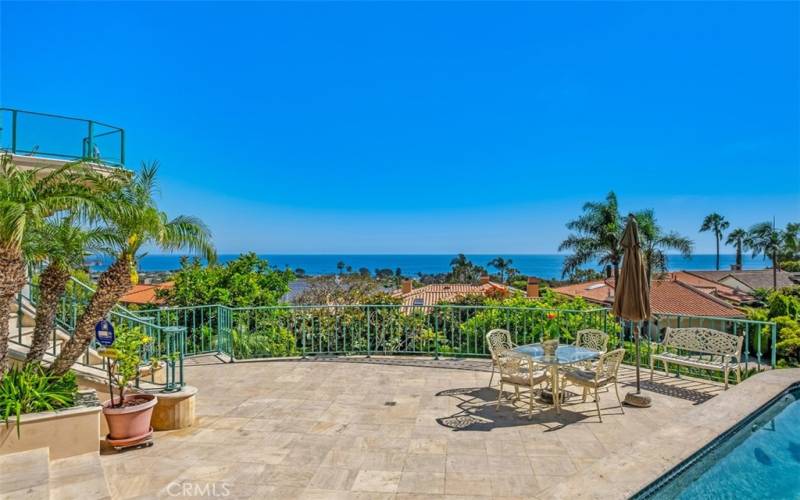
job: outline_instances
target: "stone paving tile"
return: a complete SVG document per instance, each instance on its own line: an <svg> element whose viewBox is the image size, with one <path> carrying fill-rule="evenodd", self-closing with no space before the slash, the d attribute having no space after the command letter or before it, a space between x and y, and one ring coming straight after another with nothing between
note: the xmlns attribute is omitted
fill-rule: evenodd
<svg viewBox="0 0 800 500"><path fill-rule="evenodd" d="M414 493L432 495L441 495L445 493L445 473L440 473L403 471L397 491L401 493Z"/></svg>
<svg viewBox="0 0 800 500"><path fill-rule="evenodd" d="M446 468L446 461L447 457L445 455L429 454L410 454L405 457L404 471L436 473L444 473Z"/></svg>
<svg viewBox="0 0 800 500"><path fill-rule="evenodd" d="M352 491L387 493L392 493L397 491L402 473L398 471L368 470L361 470L358 474L352 487Z"/></svg>
<svg viewBox="0 0 800 500"><path fill-rule="evenodd" d="M492 493L491 475L486 474L447 472L445 479L445 494L450 495L479 496L490 496Z"/></svg>
<svg viewBox="0 0 800 500"><path fill-rule="evenodd" d="M600 393L603 424L598 421L594 401L571 400L559 415L538 401L532 419L527 418L527 409L504 403L496 409L497 389L487 387L489 363L484 360L373 359L348 358L329 361L282 361L255 363L188 365L187 380L198 387L196 425L185 430L157 433L155 446L120 454L103 454L100 459L115 498L169 497L167 489L177 481L230 486L229 498L387 499L440 498L547 498L548 489L624 450L658 426L672 420L720 391L716 385L656 376L662 391L651 393L655 404L648 410L628 408L623 416L612 393ZM630 372L621 377L630 384ZM623 395L630 387L619 388Z"/></svg>

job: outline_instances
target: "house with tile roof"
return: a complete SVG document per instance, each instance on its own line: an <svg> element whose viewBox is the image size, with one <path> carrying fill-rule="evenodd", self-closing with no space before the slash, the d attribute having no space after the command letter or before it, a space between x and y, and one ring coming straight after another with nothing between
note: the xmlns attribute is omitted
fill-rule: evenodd
<svg viewBox="0 0 800 500"><path fill-rule="evenodd" d="M492 282L488 276L483 276L478 284L432 284L413 289L413 284L411 280L404 280L401 284L401 289L394 291L392 295L401 299L404 306L419 307L425 307L444 302L454 302L461 297L471 295L481 295L489 297L500 298L508 297L512 295L521 295L525 293L529 296L538 297L538 280L534 278L529 279L527 293L504 284Z"/></svg>
<svg viewBox="0 0 800 500"><path fill-rule="evenodd" d="M696 274L690 271L677 271L666 274L665 279L673 279L691 286L710 295L720 298L736 306L754 305L757 301L756 297L746 291L712 280Z"/></svg>
<svg viewBox="0 0 800 500"><path fill-rule="evenodd" d="M705 271L686 271L689 273L736 289L746 293L752 293L757 289L772 289L774 284L773 279L773 270L771 269L745 270ZM777 287L782 288L795 285L800 285L800 273L778 270L776 274L777 276Z"/></svg>
<svg viewBox="0 0 800 500"><path fill-rule="evenodd" d="M133 285L118 301L124 305L163 305L165 301L156 295L159 290L167 290L174 287L174 282L169 281L164 283L154 284L141 284Z"/></svg>
<svg viewBox="0 0 800 500"><path fill-rule="evenodd" d="M654 315L679 315L726 318L742 318L746 315L735 306L712 293L700 289L685 282L678 280L673 276L666 279L654 280L651 284L650 298L651 310ZM614 303L614 279L606 279L554 288L554 292L571 297L582 297L586 300L609 308Z"/></svg>

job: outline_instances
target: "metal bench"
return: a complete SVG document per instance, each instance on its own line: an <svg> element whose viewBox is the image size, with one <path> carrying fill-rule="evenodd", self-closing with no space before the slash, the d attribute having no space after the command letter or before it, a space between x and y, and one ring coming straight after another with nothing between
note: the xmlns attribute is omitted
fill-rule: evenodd
<svg viewBox="0 0 800 500"><path fill-rule="evenodd" d="M741 381L740 364L743 337L707 328L667 328L665 336L661 344L653 344L650 358L651 382L656 361L661 361L664 365L665 374L669 374L668 364L673 364L702 369L719 371L724 373L725 388L727 390L729 373L732 368L735 372L737 384Z"/></svg>

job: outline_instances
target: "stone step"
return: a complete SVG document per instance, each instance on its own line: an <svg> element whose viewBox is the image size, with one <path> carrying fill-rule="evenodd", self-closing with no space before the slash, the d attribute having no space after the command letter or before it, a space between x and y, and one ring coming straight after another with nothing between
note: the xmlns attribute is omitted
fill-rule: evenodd
<svg viewBox="0 0 800 500"><path fill-rule="evenodd" d="M0 494L0 498L7 500L27 499L36 500L46 500L50 498L49 489L49 451L46 447L29 451L0 455Z"/></svg>
<svg viewBox="0 0 800 500"><path fill-rule="evenodd" d="M50 470L49 483L51 500L96 500L112 498L98 453L88 453L86 454L55 460L50 463Z"/></svg>
<svg viewBox="0 0 800 500"><path fill-rule="evenodd" d="M31 345L34 327L23 326L21 330L21 336L16 327L10 331L10 340L15 343L28 347ZM56 329L56 336L55 355L59 354L64 343L71 337L60 328ZM89 349L89 363L93 365L102 365L102 357L98 355L94 349ZM53 354L52 337L46 353ZM80 361L84 361L83 356Z"/></svg>

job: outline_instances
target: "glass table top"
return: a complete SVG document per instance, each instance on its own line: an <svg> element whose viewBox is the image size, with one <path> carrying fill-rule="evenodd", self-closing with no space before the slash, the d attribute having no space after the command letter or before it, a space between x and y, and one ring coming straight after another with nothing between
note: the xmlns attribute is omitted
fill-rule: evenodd
<svg viewBox="0 0 800 500"><path fill-rule="evenodd" d="M587 348L570 345L559 345L554 356L545 356L543 349L541 344L537 343L536 344L522 345L515 348L513 350L529 356L534 359L537 363L548 365L567 365L589 360L596 359L600 356L599 352Z"/></svg>

